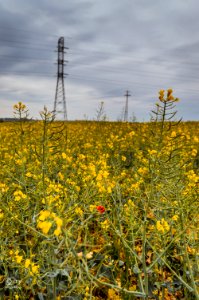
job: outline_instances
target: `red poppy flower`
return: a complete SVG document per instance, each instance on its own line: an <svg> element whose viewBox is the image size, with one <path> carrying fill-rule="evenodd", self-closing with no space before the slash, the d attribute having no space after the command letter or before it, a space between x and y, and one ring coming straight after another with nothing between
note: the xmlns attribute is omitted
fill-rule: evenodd
<svg viewBox="0 0 199 300"><path fill-rule="evenodd" d="M101 214L105 212L105 210L104 206L100 205L95 208L97 209L100 214L101 212Z"/></svg>

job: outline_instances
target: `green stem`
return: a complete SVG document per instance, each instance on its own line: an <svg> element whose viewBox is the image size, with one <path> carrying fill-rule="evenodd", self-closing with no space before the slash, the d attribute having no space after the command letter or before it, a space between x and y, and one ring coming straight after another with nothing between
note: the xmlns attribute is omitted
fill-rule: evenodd
<svg viewBox="0 0 199 300"><path fill-rule="evenodd" d="M147 268L147 272L149 272L158 261L159 260L163 257L161 256L165 256L164 255L174 242L187 230L185 229L180 233L173 239L172 240L164 250L161 254L158 255L158 256L151 265Z"/></svg>
<svg viewBox="0 0 199 300"><path fill-rule="evenodd" d="M146 299L148 299L148 275L146 263L146 221L147 223L146 214L146 208L145 211L143 227L143 235L142 252L142 260L144 275L144 281L145 289Z"/></svg>
<svg viewBox="0 0 199 300"><path fill-rule="evenodd" d="M3 208L4 209L6 210L8 214L12 216L13 218L14 219L21 224L26 227L33 231L39 235L45 238L46 238L48 237L38 231L33 227L25 223L20 220L13 214L12 213L2 202L1 204Z"/></svg>
<svg viewBox="0 0 199 300"><path fill-rule="evenodd" d="M184 235L182 237L184 247L185 255L185 260L188 267L189 272L191 280L191 282L194 292L195 295L197 300L199 300L199 295L195 281L193 273L191 266L189 257L187 249L188 245ZM180 218L181 224L181 228L184 228L184 219L182 214L181 212Z"/></svg>
<svg viewBox="0 0 199 300"><path fill-rule="evenodd" d="M172 273L187 289L191 292L193 291L192 287L191 287L177 274L170 266L163 258L160 258L161 260ZM152 250L153 250L153 251L156 255L157 253L154 249L150 242L147 240L147 242Z"/></svg>

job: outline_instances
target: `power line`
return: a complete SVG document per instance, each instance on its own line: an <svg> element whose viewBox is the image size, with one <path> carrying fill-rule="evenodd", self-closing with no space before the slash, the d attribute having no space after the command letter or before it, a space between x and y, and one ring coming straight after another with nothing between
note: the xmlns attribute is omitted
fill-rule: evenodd
<svg viewBox="0 0 199 300"><path fill-rule="evenodd" d="M145 57L147 58L141 59L132 59L132 57L135 57L135 53L132 53L132 55L124 54L122 55L121 53L117 52L99 51L91 50L91 48L87 49L82 49L76 50L75 48L68 54L75 55L84 54L84 51L87 56L94 55L98 56L96 57L107 55L107 54L111 56L112 55L114 55L118 57L130 58L132 62L133 61L134 61L138 63L144 62L146 64L157 64L159 65L160 63L167 62L172 63L172 62L171 58L167 59L166 60L165 55L164 53L164 57L158 61L156 57L156 61L153 61L153 58ZM195 62L192 62L181 60L177 62L176 61L173 63L185 64L189 64L195 66ZM146 61L149 60L150 58L150 61Z"/></svg>
<svg viewBox="0 0 199 300"><path fill-rule="evenodd" d="M53 46L53 43L48 44L38 43L31 43L30 40L23 40L25 41L21 40L23 41L19 40L11 40L3 38L0 38L1 41L4 42L15 44L20 44L21 46L21 44L33 46L43 46L48 47L48 48L43 49L45 50L48 49Z"/></svg>
<svg viewBox="0 0 199 300"><path fill-rule="evenodd" d="M52 78L56 76L53 74L46 73L36 72L20 72L16 71L18 72L14 71L10 72L11 71L2 71L4 72L0 72L0 75L9 75L10 78L12 75L17 76L25 76L30 75L30 78L32 74L34 78L35 76L33 75L44 77L50 77ZM12 81L12 78L11 79Z"/></svg>
<svg viewBox="0 0 199 300"><path fill-rule="evenodd" d="M188 76L178 75L177 77L173 75L173 73L166 72L162 72L143 70L137 70L134 68L128 68L124 67L118 68L99 66L91 65L87 63L80 63L77 65L82 65L86 67L87 68L93 68L99 70L103 70L107 72L111 72L124 73L124 71L128 71L133 72L134 75L139 75L141 72L142 77L145 76L150 75L150 79L151 78L151 74L153 74L153 78L156 77L164 79L170 79L172 75L172 80L177 80L184 79L189 80L197 79L196 76ZM20 62L24 60L28 60L28 63L32 63L39 64L37 63L47 64L52 63L52 60L42 59L27 57L21 57L10 55L0 55L3 59L4 60L0 63L6 63L7 65L7 61L13 60L16 62ZM73 65L69 64L69 69L71 68L72 70L73 66Z"/></svg>
<svg viewBox="0 0 199 300"><path fill-rule="evenodd" d="M160 88L160 84L159 86L157 85L149 84L133 81L126 81L118 80L120 81L114 80L101 78L91 77L82 76L69 73L71 74L68 75L70 75L68 79L70 81L71 78L74 79L85 81L93 81L100 82L108 84L112 83L119 84L138 85L147 88L156 88L156 89ZM199 93L199 90L192 89L188 89L184 90L182 89L180 90L188 93L192 92Z"/></svg>
<svg viewBox="0 0 199 300"><path fill-rule="evenodd" d="M125 53L126 54L121 54L121 52L105 51L94 50L96 49L94 48L90 49L79 48L79 50L74 48L69 54L74 55L81 54L81 56L85 54L88 56L92 55L97 57L107 55L114 55L118 57L121 57L130 58L133 63L133 61L139 63L144 62L144 64L154 64L156 65L161 63L166 62L172 63L172 59L165 59L165 55L164 53L164 58L159 61L146 61L146 59L132 59L132 56ZM27 49L39 51L49 51L49 48L50 47L54 45L50 43L46 44L38 43L30 43L30 40L11 40L3 38L4 39L0 38L0 41L5 41L9 43L12 43L12 45L5 45L5 47L18 48L24 48L24 47L16 45L19 44L30 45L27 47L25 47L26 50ZM192 62L181 60L180 61L176 61L173 63L185 64L192 65L193 67L198 66L199 66L199 64ZM45 46L47 47L39 48L34 48L31 46L36 46ZM54 52L52 51L50 51L50 52Z"/></svg>
<svg viewBox="0 0 199 300"><path fill-rule="evenodd" d="M100 69L108 72L112 72L123 73L127 71L129 71L133 73L133 74L137 74L141 73L142 75L149 74L149 75L154 74L158 76L158 78L162 77L163 78L171 78L171 75L173 79L179 79L177 78L188 79L198 79L194 76L188 76L178 75L178 77L173 77L173 74L168 72L160 72L144 70L137 70L134 68L128 68L124 67L118 68L120 67L116 68L108 67L109 68L102 66L97 66L93 65L93 66L87 63L78 63L76 66L82 65L88 68ZM69 70L73 68L73 64L72 66L70 62L69 69ZM169 76L164 76L164 75L168 75Z"/></svg>
<svg viewBox="0 0 199 300"><path fill-rule="evenodd" d="M53 50L49 50L49 48L44 49L46 48L36 48L21 46L17 46L16 48L16 45L4 45L4 48L8 48L7 47L11 48L15 48L16 49L17 48L22 49L20 48L25 49L32 50L41 51L45 51L46 52L47 51L53 53L54 51Z"/></svg>
<svg viewBox="0 0 199 300"><path fill-rule="evenodd" d="M38 37L38 32L40 36L45 36L46 38L46 34L45 33L43 34L39 31L35 31L22 28L18 28L9 26L0 26L0 30L3 31L7 30L10 31L18 31L23 32L36 34ZM57 38L58 36L59 35L55 35L49 34L51 35L47 35L49 36Z"/></svg>
<svg viewBox="0 0 199 300"><path fill-rule="evenodd" d="M135 70L133 67L133 69L126 67L119 66L118 69L117 68L107 67L96 65L91 65L90 63L82 62L71 62L70 60L70 66L71 68L77 66L82 65L88 68L103 68L103 70L108 70L106 71L114 70L119 70L123 69L126 71L133 71ZM9 60L12 58L16 61L19 60L28 60L41 61L45 61L49 62L52 60L48 59L40 59L36 57L24 56L8 55L0 54L0 58L1 56L4 60L2 61L5 61L5 58ZM137 60L134 60L133 63L140 63L141 61ZM172 75L172 73L169 73L164 71L164 74ZM195 63L196 68L198 66L199 68L199 64ZM153 72L149 71L143 71L146 72L151 73ZM142 61L144 66L146 62ZM194 76L189 76L190 78L194 78ZM39 50L44 50L42 49L36 49ZM142 70L138 70L141 72L142 72ZM157 73L158 72L154 72L152 73ZM53 53L53 51L50 52ZM148 63L146 63L146 64L150 64Z"/></svg>
<svg viewBox="0 0 199 300"><path fill-rule="evenodd" d="M148 83L144 83L136 81L117 80L104 78L93 77L83 76L75 74L70 73L68 79L69 81L73 80L90 81L97 82L105 84L111 84L127 85L140 86L149 89L153 88L158 89L160 88L160 84L156 85ZM49 72L43 73L45 72L34 72L36 71L29 72L25 71L27 72L11 71L13 72L7 71L3 71L5 72L0 72L0 75L8 75L21 76L25 76L29 75L30 77L35 75L37 76L54 78L52 77L56 76L52 73L51 75ZM180 90L184 93L194 93L198 94L199 90L187 88L185 89L180 88ZM161 86L162 88L162 83Z"/></svg>
<svg viewBox="0 0 199 300"><path fill-rule="evenodd" d="M2 25L4 26L0 26L0 31L3 31L4 35L6 30L11 31L26 33L30 34L31 33L36 35L36 37L37 41L40 37L42 39L42 43L36 44L35 41L33 45L44 46L53 46L53 42L49 44L50 43L43 43L43 37L47 38L46 37L46 33L42 33L41 31L25 29L23 28L18 28L10 26L8 26ZM106 51L99 51L99 48L97 48L93 47L88 49L83 48L75 49L73 46L73 50L68 53L75 54L81 54L85 52L86 54L90 56L90 54L99 55L112 55L121 56L121 53L122 52ZM22 44L22 43L26 44L30 44L30 39L23 40L11 40L6 38L0 38L0 41L5 41L13 43L18 43ZM164 50L164 59L161 60L161 62L165 61L171 63L171 59L165 59L165 52L167 52L175 50L176 49L169 49L165 50L165 48L161 48ZM58 39L59 35L55 34L48 34L47 37L54 38ZM113 47L113 44L107 44L107 42L104 43L100 42L100 45L104 45L104 47ZM190 64L194 66L195 66L195 62L181 61L178 63ZM132 55L129 55L126 53L122 56L128 58L132 58ZM70 36L65 37L65 38L74 40L75 42L75 39ZM48 48L43 49L39 49L36 50L48 50ZM183 45L179 45L178 47L183 48ZM132 52L133 56L134 55L136 54ZM160 62L155 62L155 64L159 63ZM148 51L147 47L145 51ZM9 33L6 35L9 36ZM146 60L145 63L147 63ZM152 63L154 62L149 62Z"/></svg>

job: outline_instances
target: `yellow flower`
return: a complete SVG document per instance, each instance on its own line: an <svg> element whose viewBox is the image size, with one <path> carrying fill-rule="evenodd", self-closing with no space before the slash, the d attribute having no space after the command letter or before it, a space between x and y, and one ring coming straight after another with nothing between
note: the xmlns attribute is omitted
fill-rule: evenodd
<svg viewBox="0 0 199 300"><path fill-rule="evenodd" d="M169 225L165 220L163 224L165 225L163 225L166 231L169 231L170 230L170 226Z"/></svg>
<svg viewBox="0 0 199 300"><path fill-rule="evenodd" d="M58 176L60 180L64 180L64 175L60 172L59 171Z"/></svg>
<svg viewBox="0 0 199 300"><path fill-rule="evenodd" d="M107 230L109 227L109 221L106 219L105 221L101 222L101 225L102 229Z"/></svg>
<svg viewBox="0 0 199 300"><path fill-rule="evenodd" d="M58 227L61 227L63 224L63 220L61 218L57 217L55 217L55 221Z"/></svg>
<svg viewBox="0 0 199 300"><path fill-rule="evenodd" d="M133 285L128 289L131 291L136 291L137 287L135 284Z"/></svg>
<svg viewBox="0 0 199 300"><path fill-rule="evenodd" d="M15 201L20 201L21 199L25 199L28 197L20 190L16 190L13 195L14 195Z"/></svg>
<svg viewBox="0 0 199 300"><path fill-rule="evenodd" d="M33 274L38 274L39 272L39 266L33 263L31 269Z"/></svg>
<svg viewBox="0 0 199 300"><path fill-rule="evenodd" d="M163 217L162 219L157 221L156 226L157 230L160 232L164 233L170 230L170 227L167 221L163 220L165 219Z"/></svg>
<svg viewBox="0 0 199 300"><path fill-rule="evenodd" d="M136 132L132 131L130 133L129 131L129 136L132 137L136 134L134 133Z"/></svg>
<svg viewBox="0 0 199 300"><path fill-rule="evenodd" d="M1 220L4 216L4 214L2 210L0 208L0 218Z"/></svg>
<svg viewBox="0 0 199 300"><path fill-rule="evenodd" d="M192 248L189 246L187 246L187 249L188 253L192 255L196 254L196 249Z"/></svg>
<svg viewBox="0 0 199 300"><path fill-rule="evenodd" d="M164 97L164 93L165 91L164 90L160 90L159 93L159 95Z"/></svg>
<svg viewBox="0 0 199 300"><path fill-rule="evenodd" d="M195 157L195 155L196 157L198 152L197 149L192 149L191 155Z"/></svg>
<svg viewBox="0 0 199 300"><path fill-rule="evenodd" d="M68 158L67 157L66 153L62 153L62 158L64 159Z"/></svg>
<svg viewBox="0 0 199 300"><path fill-rule="evenodd" d="M50 212L46 210L40 212L39 220L42 221L43 221L50 216Z"/></svg>
<svg viewBox="0 0 199 300"><path fill-rule="evenodd" d="M122 156L122 161L126 161L126 157L124 156Z"/></svg>
<svg viewBox="0 0 199 300"><path fill-rule="evenodd" d="M26 109L26 105L25 105L21 102L19 102L13 106L14 110L18 110L23 111Z"/></svg>
<svg viewBox="0 0 199 300"><path fill-rule="evenodd" d="M58 228L54 230L54 234L55 236L59 236L61 233L61 227L56 227Z"/></svg>
<svg viewBox="0 0 199 300"><path fill-rule="evenodd" d="M0 184L0 192L4 193L7 192L9 188L5 185L7 184L1 183Z"/></svg>
<svg viewBox="0 0 199 300"><path fill-rule="evenodd" d="M89 292L89 288L90 287L86 286L85 291L88 292Z"/></svg>
<svg viewBox="0 0 199 300"><path fill-rule="evenodd" d="M16 254L15 259L18 264L20 264L23 258L23 256L17 255Z"/></svg>
<svg viewBox="0 0 199 300"><path fill-rule="evenodd" d="M90 205L89 208L90 211L92 212L96 211L96 205Z"/></svg>
<svg viewBox="0 0 199 300"><path fill-rule="evenodd" d="M52 223L48 221L44 221L42 222L38 222L38 223L37 227L41 229L44 234L48 234L49 231L52 225Z"/></svg>
<svg viewBox="0 0 199 300"><path fill-rule="evenodd" d="M151 293L154 295L158 295L158 288L157 290L155 290Z"/></svg>
<svg viewBox="0 0 199 300"><path fill-rule="evenodd" d="M80 216L84 215L83 214L83 210L79 207L75 208L75 213Z"/></svg>
<svg viewBox="0 0 199 300"><path fill-rule="evenodd" d="M112 188L113 187L109 186L107 188L107 193L110 194L112 193Z"/></svg>
<svg viewBox="0 0 199 300"><path fill-rule="evenodd" d="M175 131L173 131L172 130L171 135L172 138L176 137L176 135L177 135Z"/></svg>
<svg viewBox="0 0 199 300"><path fill-rule="evenodd" d="M133 183L131 186L133 190L136 189L138 189L140 185L140 183L138 181L137 183Z"/></svg>
<svg viewBox="0 0 199 300"><path fill-rule="evenodd" d="M163 233L164 233L164 228L159 220L158 220L156 224L156 226L157 230Z"/></svg>
<svg viewBox="0 0 199 300"><path fill-rule="evenodd" d="M26 259L25 262L25 268L28 268L30 266L31 262L31 260L30 259Z"/></svg>
<svg viewBox="0 0 199 300"><path fill-rule="evenodd" d="M113 300L121 300L121 298L114 289L108 289L108 299Z"/></svg>
<svg viewBox="0 0 199 300"><path fill-rule="evenodd" d="M173 91L170 87L167 91L167 97L169 97L173 92Z"/></svg>
<svg viewBox="0 0 199 300"><path fill-rule="evenodd" d="M172 218L173 221L177 221L179 217L178 215L174 215Z"/></svg>
<svg viewBox="0 0 199 300"><path fill-rule="evenodd" d="M169 95L167 99L169 101L174 101L175 99L173 95Z"/></svg>
<svg viewBox="0 0 199 300"><path fill-rule="evenodd" d="M101 181L103 177L101 173L100 172L97 176L96 180L99 181Z"/></svg>
<svg viewBox="0 0 199 300"><path fill-rule="evenodd" d="M135 208L135 206L134 202L130 199L129 198L127 203L130 208Z"/></svg>
<svg viewBox="0 0 199 300"><path fill-rule="evenodd" d="M138 173L142 175L146 175L148 173L148 169L145 167L141 167L138 169Z"/></svg>
<svg viewBox="0 0 199 300"><path fill-rule="evenodd" d="M149 155L153 155L157 154L157 151L152 149L153 150L148 150Z"/></svg>
<svg viewBox="0 0 199 300"><path fill-rule="evenodd" d="M165 91L164 90L160 90L159 93L159 100L162 101L163 101L164 97L164 93Z"/></svg>
<svg viewBox="0 0 199 300"><path fill-rule="evenodd" d="M27 172L25 175L27 176L25 177L31 178L33 176L31 172Z"/></svg>

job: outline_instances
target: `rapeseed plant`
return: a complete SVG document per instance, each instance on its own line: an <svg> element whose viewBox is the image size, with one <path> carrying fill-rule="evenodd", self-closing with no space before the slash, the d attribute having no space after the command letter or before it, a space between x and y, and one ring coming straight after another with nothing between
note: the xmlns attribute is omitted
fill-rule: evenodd
<svg viewBox="0 0 199 300"><path fill-rule="evenodd" d="M65 122L54 121L54 115L45 108L41 113L42 121L32 122L27 121L28 110L23 103L14 105L15 114L19 121L15 123L0 123L1 144L0 153L0 219L1 223L0 234L0 277L1 291L11 299L29 299L33 298L50 299L63 299L69 297L84 299L166 299L198 299L197 279L198 275L198 243L197 230L199 222L197 213L198 209L198 173L199 133L197 124L193 122L179 122L175 120L176 114L175 106L179 99L174 96L172 89L159 91L159 100L154 111L152 121L148 123L74 122Z"/></svg>

